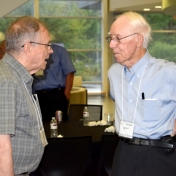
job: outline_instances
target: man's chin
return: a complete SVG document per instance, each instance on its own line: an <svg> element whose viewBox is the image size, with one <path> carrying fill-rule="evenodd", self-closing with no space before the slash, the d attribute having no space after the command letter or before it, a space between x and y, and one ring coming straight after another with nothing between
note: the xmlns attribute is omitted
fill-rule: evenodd
<svg viewBox="0 0 176 176"><path fill-rule="evenodd" d="M120 58L116 57L115 56L116 62L117 62L121 64L122 62Z"/></svg>
<svg viewBox="0 0 176 176"><path fill-rule="evenodd" d="M44 70L46 67L47 62L45 60L45 62L41 68L41 70Z"/></svg>
<svg viewBox="0 0 176 176"><path fill-rule="evenodd" d="M46 69L46 65L42 67L41 70L45 70Z"/></svg>

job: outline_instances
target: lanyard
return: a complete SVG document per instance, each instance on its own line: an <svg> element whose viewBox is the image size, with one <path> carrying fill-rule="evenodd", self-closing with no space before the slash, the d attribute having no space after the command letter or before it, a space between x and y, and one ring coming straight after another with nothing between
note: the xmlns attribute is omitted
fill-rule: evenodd
<svg viewBox="0 0 176 176"><path fill-rule="evenodd" d="M36 102L37 99L38 102L38 98L37 95L34 95L36 99L36 100L35 100L33 96L31 96L27 88L25 83L24 82L22 78L22 80L26 90L27 91L31 101L34 107L37 117L38 125L38 127L41 131L42 128L40 127L43 127L41 120L41 116ZM34 105L33 103L34 101Z"/></svg>
<svg viewBox="0 0 176 176"><path fill-rule="evenodd" d="M41 117L36 101L37 101L38 101L37 95L34 95L36 99L36 100L35 100L33 96L30 96L30 94L27 88L25 83L24 82L22 78L22 80L26 90L27 91L31 101L34 107L37 117L38 126L41 140L43 147L44 147L48 144L45 134L43 126L41 119ZM34 105L33 103L34 101Z"/></svg>
<svg viewBox="0 0 176 176"><path fill-rule="evenodd" d="M135 119L137 106L138 105L138 101L139 93L140 89L143 76L144 73L146 69L148 64L147 64L144 69L142 73L141 80L140 78L139 86L137 94L136 103L134 113L133 124ZM124 110L123 103L124 100L123 95L124 90L123 86L124 72L124 68L123 66L122 73L122 120L123 122L124 113L123 108Z"/></svg>

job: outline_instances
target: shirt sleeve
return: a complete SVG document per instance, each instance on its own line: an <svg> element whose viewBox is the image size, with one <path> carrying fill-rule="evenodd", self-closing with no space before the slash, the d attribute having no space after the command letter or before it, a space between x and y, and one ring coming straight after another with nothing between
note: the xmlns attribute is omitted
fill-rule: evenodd
<svg viewBox="0 0 176 176"><path fill-rule="evenodd" d="M76 72L75 68L70 57L69 53L65 48L61 48L61 51L59 52L58 53L62 67L64 74L66 75L73 72L74 73Z"/></svg>
<svg viewBox="0 0 176 176"><path fill-rule="evenodd" d="M15 86L10 82L4 81L0 83L0 134L15 134L15 121L16 117L15 98Z"/></svg>

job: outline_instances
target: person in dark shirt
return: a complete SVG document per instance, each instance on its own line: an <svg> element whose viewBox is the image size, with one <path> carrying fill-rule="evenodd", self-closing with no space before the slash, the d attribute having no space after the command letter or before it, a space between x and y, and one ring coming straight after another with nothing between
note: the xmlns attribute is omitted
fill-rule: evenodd
<svg viewBox="0 0 176 176"><path fill-rule="evenodd" d="M42 115L43 122L44 121L50 121L52 117L56 116L55 115L55 111L59 110L63 112L63 121L68 120L68 107L69 103L70 91L71 91L73 82L74 74L76 71L70 57L68 52L64 47L54 44L52 44L53 55L52 53L47 61L46 69L44 70L43 75L38 76L36 75L33 76L34 78L33 88L35 92L36 93L37 93L40 104Z"/></svg>

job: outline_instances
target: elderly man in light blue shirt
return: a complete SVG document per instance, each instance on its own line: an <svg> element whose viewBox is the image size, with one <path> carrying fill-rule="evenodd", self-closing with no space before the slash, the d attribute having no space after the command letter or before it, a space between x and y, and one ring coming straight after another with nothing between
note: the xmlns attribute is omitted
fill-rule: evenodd
<svg viewBox="0 0 176 176"><path fill-rule="evenodd" d="M110 94L113 100L115 100L115 127L120 139L114 158L112 173L112 176L150 176L170 176L176 174L176 156L175 145L174 128L176 99L176 64L161 59L157 59L151 56L147 50L147 46L151 40L151 28L145 19L140 15L134 12L127 12L117 17L117 18L112 25L107 39L110 43L109 45L112 50L117 63L112 65L108 72L108 76L110 84Z"/></svg>

